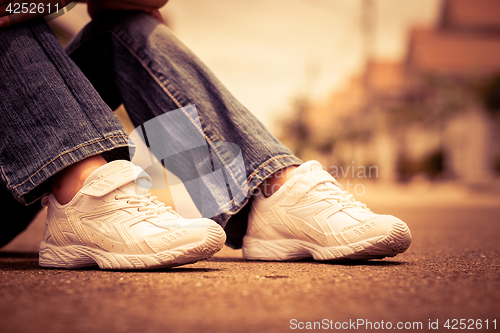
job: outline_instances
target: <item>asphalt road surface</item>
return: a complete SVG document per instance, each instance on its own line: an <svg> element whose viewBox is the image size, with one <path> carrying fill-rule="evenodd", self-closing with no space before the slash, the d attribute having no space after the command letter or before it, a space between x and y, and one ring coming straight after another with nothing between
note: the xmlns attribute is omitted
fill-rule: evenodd
<svg viewBox="0 0 500 333"><path fill-rule="evenodd" d="M241 257L241 252L225 249L212 259L176 268L152 272L134 271L130 272L102 271L94 269L76 271L39 268L36 253L0 253L0 332L270 332L305 331L314 327L323 331L396 331L399 326L402 331L460 331L465 325L466 331L500 331L500 207L456 207L429 208L421 207L391 209L391 213L407 222L413 234L413 243L407 252L392 259L365 262L323 263L310 261L292 262L246 262Z"/></svg>

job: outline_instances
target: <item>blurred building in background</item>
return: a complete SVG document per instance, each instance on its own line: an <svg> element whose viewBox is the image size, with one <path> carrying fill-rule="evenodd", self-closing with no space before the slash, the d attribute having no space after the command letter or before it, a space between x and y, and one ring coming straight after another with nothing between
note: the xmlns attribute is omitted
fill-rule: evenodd
<svg viewBox="0 0 500 333"><path fill-rule="evenodd" d="M339 89L333 92L328 100L319 105L297 100L297 118L286 125L286 129L298 132L295 144L285 141L295 147L299 155L304 159L313 158L320 159L325 165L378 167L377 179L389 181L406 181L418 176L433 179L456 179L469 184L484 184L499 176L500 170L500 0L443 0L440 18L433 28L416 28L411 31L405 59L398 62L387 62L369 59L362 73L352 77Z"/></svg>

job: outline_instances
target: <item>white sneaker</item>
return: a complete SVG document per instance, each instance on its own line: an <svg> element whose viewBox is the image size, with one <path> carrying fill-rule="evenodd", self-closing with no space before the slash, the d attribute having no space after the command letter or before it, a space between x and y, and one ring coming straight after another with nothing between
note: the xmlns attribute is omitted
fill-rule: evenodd
<svg viewBox="0 0 500 333"><path fill-rule="evenodd" d="M266 198L261 194L254 198L249 217L248 229L243 241L243 258L251 260L271 260L275 261L292 260L311 257L317 260L350 259L375 259L394 256L407 250L411 242L411 234L406 224L393 216L374 214L363 204L352 199L352 195L346 193L329 173L323 170L322 166L316 161L309 161L295 170L295 175L270 197Z"/></svg>
<svg viewBox="0 0 500 333"><path fill-rule="evenodd" d="M224 230L215 222L204 218L187 220L182 218L170 207L166 207L149 193L151 179L142 169L127 161L114 161L103 166L96 170L88 177L79 193L67 205L61 205L52 194L44 199L49 202L44 236L39 249L39 265L45 267L70 268L78 268L98 265L102 269L149 269L175 266L194 262L211 257L223 247L226 237Z"/></svg>

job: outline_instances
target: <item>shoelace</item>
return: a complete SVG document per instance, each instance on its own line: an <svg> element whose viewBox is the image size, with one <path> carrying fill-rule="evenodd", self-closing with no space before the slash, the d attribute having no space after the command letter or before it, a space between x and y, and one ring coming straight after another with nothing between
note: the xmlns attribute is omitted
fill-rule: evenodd
<svg viewBox="0 0 500 333"><path fill-rule="evenodd" d="M368 207L365 204L354 199L353 194L349 194L348 192L341 189L338 184L332 183L325 183L318 185L316 189L319 191L329 191L332 198L338 200L338 203L345 207L356 207L364 209L369 211ZM330 186L327 184L331 184Z"/></svg>
<svg viewBox="0 0 500 333"><path fill-rule="evenodd" d="M175 211L171 206L167 206L163 203L157 200L157 196L152 196L150 192L142 195L134 195L130 194L118 195L115 198L119 200L125 199L129 204L134 205L138 205L138 211L147 213L145 215L152 215L159 216L164 213L169 212L176 216L178 215Z"/></svg>

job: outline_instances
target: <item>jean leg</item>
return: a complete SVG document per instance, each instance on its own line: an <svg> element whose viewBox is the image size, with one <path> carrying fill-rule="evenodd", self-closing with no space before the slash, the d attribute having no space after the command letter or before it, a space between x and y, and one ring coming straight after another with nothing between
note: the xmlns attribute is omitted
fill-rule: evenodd
<svg viewBox="0 0 500 333"><path fill-rule="evenodd" d="M211 153L216 155L226 165L234 155L225 145L210 144L220 142L232 143L240 147L245 167L245 176L249 190L245 197L219 216L214 219L225 228L228 235L228 245L237 248L241 246L241 239L245 233L248 210L248 202L252 194L263 181L279 169L302 163L250 113L234 98L197 57L178 40L167 27L148 15L141 13L108 12L103 14L92 22L68 45L67 50L70 56L90 80L94 83L94 77L100 77L101 81L94 84L101 95L108 104L116 106L123 102L135 126L140 126L147 121L165 113L194 103L198 112L204 138L210 145ZM170 166L180 173L185 172L186 164L184 160L177 166ZM197 189L187 187L192 196ZM103 84L102 73L106 73L107 80ZM203 173L202 168L198 168L197 173Z"/></svg>
<svg viewBox="0 0 500 333"><path fill-rule="evenodd" d="M128 138L119 121L75 64L69 59L50 28L42 18L23 24L0 30L0 170L0 182L20 203L27 204L34 202L50 190L47 180L63 168L92 155L102 154L108 159L114 159L120 156L128 156Z"/></svg>
<svg viewBox="0 0 500 333"><path fill-rule="evenodd" d="M49 178L67 166L92 155L101 154L108 160L120 158L128 158L128 138L118 120L74 63L69 59L52 31L42 18L8 28L0 28L0 208L6 215L0 224L0 247L6 244L25 228L42 208L39 198L50 191Z"/></svg>

